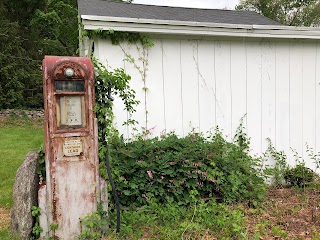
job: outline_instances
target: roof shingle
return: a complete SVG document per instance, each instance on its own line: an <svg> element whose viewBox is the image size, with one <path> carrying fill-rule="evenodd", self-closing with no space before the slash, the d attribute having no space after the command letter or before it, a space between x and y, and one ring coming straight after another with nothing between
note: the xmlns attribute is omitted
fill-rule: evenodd
<svg viewBox="0 0 320 240"><path fill-rule="evenodd" d="M177 21L212 23L233 24L256 25L281 25L280 23L265 17L257 13L248 11L221 10L215 9L201 9L177 7L157 6L151 5L133 4L121 2L114 2L110 0L78 0L78 6L80 15L88 15L99 16L116 17L140 19L170 20Z"/></svg>

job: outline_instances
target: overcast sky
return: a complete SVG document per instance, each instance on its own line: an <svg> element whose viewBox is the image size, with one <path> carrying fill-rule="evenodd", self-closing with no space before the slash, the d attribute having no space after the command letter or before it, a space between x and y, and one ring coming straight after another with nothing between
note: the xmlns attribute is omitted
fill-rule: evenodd
<svg viewBox="0 0 320 240"><path fill-rule="evenodd" d="M234 9L235 5L239 3L239 0L134 0L134 3L147 4L155 5L172 6L188 7L197 8L202 8L223 9Z"/></svg>

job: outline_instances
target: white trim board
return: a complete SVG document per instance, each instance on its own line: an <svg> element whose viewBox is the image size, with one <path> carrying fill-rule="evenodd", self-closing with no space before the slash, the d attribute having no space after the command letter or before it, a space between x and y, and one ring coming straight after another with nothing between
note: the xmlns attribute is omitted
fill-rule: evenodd
<svg viewBox="0 0 320 240"><path fill-rule="evenodd" d="M193 22L189 22L166 20L144 19L124 18L86 15L82 15L81 17L84 28L88 30L95 30L100 29L107 30L112 29L116 31L138 32L145 33L164 34L187 35L210 36L250 37L257 38L274 38L297 39L316 39L320 40L320 28L283 26L281 25L247 25L211 23Z"/></svg>

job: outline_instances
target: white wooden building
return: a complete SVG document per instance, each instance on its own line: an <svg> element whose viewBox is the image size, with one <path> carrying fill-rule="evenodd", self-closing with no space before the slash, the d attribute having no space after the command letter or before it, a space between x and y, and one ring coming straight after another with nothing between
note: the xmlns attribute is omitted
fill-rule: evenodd
<svg viewBox="0 0 320 240"><path fill-rule="evenodd" d="M283 150L287 154L289 163L294 164L293 150L307 161L307 166L315 168L306 151L306 143L317 153L320 149L320 28L300 28L284 26L253 12L245 12L225 10L194 9L130 4L96 0L78 0L81 20L85 29L90 30L100 29L143 33L149 36L154 44L143 58L143 49L139 45L124 43L112 45L110 40L93 39L94 47L93 55L111 69L122 67L132 78L131 83L137 94L137 98L141 101L133 118L139 122L138 129L147 128L155 135L165 132L174 131L181 136L188 134L194 127L197 131L206 132L218 126L230 141L244 116L244 125L251 142L252 153L261 155L268 146L266 139L270 138L277 150ZM132 128L122 126L122 122L127 119L127 113L123 111L123 106L116 100L116 120L118 128L125 137L131 137ZM88 54L91 44L84 44L82 48L82 55ZM128 55L135 59L136 66L125 60ZM143 67L141 58L148 61L148 67ZM144 80L138 70L137 65L146 75Z"/></svg>

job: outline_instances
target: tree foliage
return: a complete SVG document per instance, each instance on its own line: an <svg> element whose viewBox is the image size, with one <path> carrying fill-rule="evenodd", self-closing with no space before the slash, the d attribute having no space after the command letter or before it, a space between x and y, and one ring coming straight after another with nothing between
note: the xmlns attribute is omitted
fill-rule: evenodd
<svg viewBox="0 0 320 240"><path fill-rule="evenodd" d="M39 108L43 106L41 64L45 55L69 56L73 56L77 54L78 46L78 21L77 0L2 0L0 3L0 62L0 108ZM123 0L126 2L131 2L131 0Z"/></svg>
<svg viewBox="0 0 320 240"><path fill-rule="evenodd" d="M320 22L320 0L241 0L239 5L235 6L237 10L242 10L255 11L259 13L280 23L291 26L319 26Z"/></svg>
<svg viewBox="0 0 320 240"><path fill-rule="evenodd" d="M8 13L8 15L11 21L16 22L22 27L27 27L33 16L36 9L41 9L45 8L46 4L46 0L3 0L4 7L5 7Z"/></svg>
<svg viewBox="0 0 320 240"><path fill-rule="evenodd" d="M54 0L49 2L45 8L36 10L33 17L30 22L30 26L31 33L33 38L37 37L43 40L38 44L39 50L42 54L61 55L75 55L78 47L78 31L77 6L75 0L64 1L58 0Z"/></svg>
<svg viewBox="0 0 320 240"><path fill-rule="evenodd" d="M42 85L41 64L45 55L76 55L78 46L78 35L77 4L77 0L3 0L0 4L0 40L0 59L1 63L0 68L0 108L15 108L19 107L28 108L37 108L42 107Z"/></svg>
<svg viewBox="0 0 320 240"><path fill-rule="evenodd" d="M38 86L37 81L33 81L40 77L40 73L39 62L29 58L27 50L23 46L24 39L20 37L20 27L18 22L13 22L7 17L9 12L5 9L3 4L0 4L0 108L19 107L25 104L25 105L36 106L34 101L39 97L37 93L42 90Z"/></svg>

